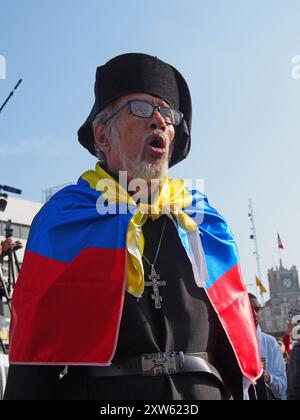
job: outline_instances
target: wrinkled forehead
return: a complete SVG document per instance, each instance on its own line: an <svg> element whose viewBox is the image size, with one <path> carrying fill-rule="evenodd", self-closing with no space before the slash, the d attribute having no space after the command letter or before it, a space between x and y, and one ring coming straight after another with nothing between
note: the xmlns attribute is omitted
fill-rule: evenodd
<svg viewBox="0 0 300 420"><path fill-rule="evenodd" d="M117 107L121 106L127 102L131 100L136 100L134 99L140 100L144 100L149 102L154 105L161 106L169 107L170 106L168 102L167 102L161 98L147 93L133 93L126 95L122 96L116 100L115 105Z"/></svg>

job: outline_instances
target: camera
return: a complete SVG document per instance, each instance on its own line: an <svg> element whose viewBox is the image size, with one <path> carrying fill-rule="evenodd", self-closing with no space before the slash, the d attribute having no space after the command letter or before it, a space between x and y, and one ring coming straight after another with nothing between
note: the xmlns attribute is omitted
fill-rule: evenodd
<svg viewBox="0 0 300 420"><path fill-rule="evenodd" d="M11 238L13 235L12 221L10 220L9 219L6 223L5 230L4 228L5 232L5 238Z"/></svg>
<svg viewBox="0 0 300 420"><path fill-rule="evenodd" d="M5 238L7 239L12 237L13 235L14 230L12 227L12 220L8 220L6 223L4 231L5 231ZM13 246L14 251L16 251L24 247L20 241L16 241L14 244L14 248ZM3 255L7 255L8 254L8 250L7 252Z"/></svg>
<svg viewBox="0 0 300 420"><path fill-rule="evenodd" d="M18 188L11 187L4 185L0 185L0 212L4 212L6 208L7 204L8 195L6 193L2 193L2 190L16 194L22 194L22 190L16 189Z"/></svg>
<svg viewBox="0 0 300 420"><path fill-rule="evenodd" d="M8 196L7 194L0 194L0 212L4 212L6 208L7 204L7 200Z"/></svg>

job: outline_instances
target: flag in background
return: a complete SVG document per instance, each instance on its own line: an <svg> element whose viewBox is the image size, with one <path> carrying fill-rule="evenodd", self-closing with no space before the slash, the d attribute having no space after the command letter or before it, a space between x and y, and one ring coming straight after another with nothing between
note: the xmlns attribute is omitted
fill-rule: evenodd
<svg viewBox="0 0 300 420"><path fill-rule="evenodd" d="M267 291L263 284L259 278L260 277L256 276L256 287L257 285L259 289L261 294L267 293Z"/></svg>
<svg viewBox="0 0 300 420"><path fill-rule="evenodd" d="M279 233L277 233L278 241L278 248L280 249L284 249L281 239Z"/></svg>

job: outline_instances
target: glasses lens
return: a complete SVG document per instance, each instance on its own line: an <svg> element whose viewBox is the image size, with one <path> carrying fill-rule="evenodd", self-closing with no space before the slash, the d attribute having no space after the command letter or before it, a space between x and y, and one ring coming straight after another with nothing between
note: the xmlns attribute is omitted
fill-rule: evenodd
<svg viewBox="0 0 300 420"><path fill-rule="evenodd" d="M179 125L181 121L181 115L179 112L167 107L165 108L161 108L160 110L161 114L166 122L173 125Z"/></svg>
<svg viewBox="0 0 300 420"><path fill-rule="evenodd" d="M130 106L132 114L133 114L140 117L147 118L151 116L153 112L153 108L152 104L149 103L144 101L132 101L131 103L130 101Z"/></svg>
<svg viewBox="0 0 300 420"><path fill-rule="evenodd" d="M131 111L133 115L144 118L148 118L152 116L155 108L152 104L146 101L134 100L129 102ZM160 112L165 121L169 124L176 125L180 125L182 118L182 114L179 112L168 107L161 107Z"/></svg>

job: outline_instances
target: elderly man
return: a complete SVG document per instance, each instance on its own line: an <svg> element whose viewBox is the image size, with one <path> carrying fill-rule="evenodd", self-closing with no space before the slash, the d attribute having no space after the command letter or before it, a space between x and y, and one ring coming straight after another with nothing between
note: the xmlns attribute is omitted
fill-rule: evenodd
<svg viewBox="0 0 300 420"><path fill-rule="evenodd" d="M87 120L78 132L79 142L99 159L95 171L88 171L81 176L76 186L68 187L58 193L46 204L33 223L21 273L14 293L10 348L10 368L5 399L61 399L144 400L221 399L246 397L248 388L262 373L262 369L248 294L241 280L238 257L232 236L224 219L212 208L201 192L188 192L183 181L168 179L168 168L187 158L191 143L191 99L187 83L175 68L155 57L143 54L126 54L114 58L97 70L95 88L95 103Z"/></svg>

